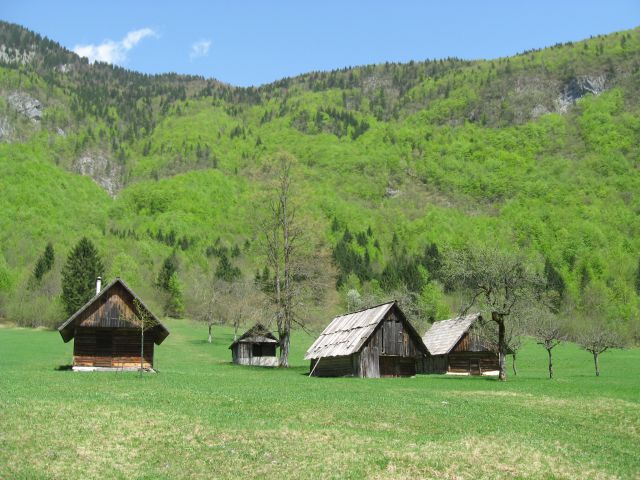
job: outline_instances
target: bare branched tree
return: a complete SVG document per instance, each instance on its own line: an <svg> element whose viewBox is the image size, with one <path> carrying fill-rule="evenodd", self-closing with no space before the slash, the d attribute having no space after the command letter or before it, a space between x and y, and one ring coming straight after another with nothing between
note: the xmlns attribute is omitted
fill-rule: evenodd
<svg viewBox="0 0 640 480"><path fill-rule="evenodd" d="M481 309L489 312L487 318L497 326L497 347L499 358L499 380L506 381L505 356L509 349L507 330L515 312L525 305L535 301L543 285L541 277L532 271L522 256L508 253L488 247L449 252L446 256L443 270L451 283L468 289L470 299L462 314L466 313L472 306L478 304Z"/></svg>
<svg viewBox="0 0 640 480"><path fill-rule="evenodd" d="M275 315L279 338L280 354L279 363L281 367L288 367L291 327L293 320L293 308L297 293L295 275L298 240L300 233L296 225L296 210L291 201L292 165L292 158L285 154L281 154L278 160L277 180L272 197L268 205L268 214L262 223L261 228L264 241L267 262L273 273L273 288L269 289L275 309Z"/></svg>
<svg viewBox="0 0 640 480"><path fill-rule="evenodd" d="M607 350L617 348L624 348L624 342L622 336L611 326L601 321L593 321L578 334L576 339L578 344L585 350L590 352L593 357L596 376L600 376L599 356Z"/></svg>
<svg viewBox="0 0 640 480"><path fill-rule="evenodd" d="M553 379L553 365L552 350L568 338L567 330L565 324L559 316L555 315L549 311L541 311L534 327L533 332L537 340L537 343L545 348L548 354L548 364L549 378Z"/></svg>
<svg viewBox="0 0 640 480"><path fill-rule="evenodd" d="M140 376L142 376L144 369L144 335L146 331L156 326L158 324L149 312L136 297L134 299L135 318L134 321L140 329L140 338L141 342L140 347Z"/></svg>

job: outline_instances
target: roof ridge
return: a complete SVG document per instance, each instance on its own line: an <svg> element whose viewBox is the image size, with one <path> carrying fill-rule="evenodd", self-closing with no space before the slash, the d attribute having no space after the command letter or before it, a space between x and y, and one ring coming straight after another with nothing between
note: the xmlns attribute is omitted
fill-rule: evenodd
<svg viewBox="0 0 640 480"><path fill-rule="evenodd" d="M339 315L335 316L334 319L354 314L369 310L370 310L386 305L394 303L397 303L397 300L393 300L385 302L372 306L349 312Z"/></svg>

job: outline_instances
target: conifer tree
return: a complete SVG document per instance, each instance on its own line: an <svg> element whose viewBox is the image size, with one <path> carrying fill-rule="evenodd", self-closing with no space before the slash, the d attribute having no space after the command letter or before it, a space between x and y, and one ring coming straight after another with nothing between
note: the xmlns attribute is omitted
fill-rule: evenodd
<svg viewBox="0 0 640 480"><path fill-rule="evenodd" d="M177 272L178 266L178 262L177 257L174 250L170 256L165 259L158 275L157 282L156 281L157 286L166 291L170 290L169 289L169 282L172 275Z"/></svg>
<svg viewBox="0 0 640 480"><path fill-rule="evenodd" d="M95 295L95 285L97 277L102 275L104 271L102 261L94 244L88 238L83 237L68 255L67 260L62 272L62 300L67 314L72 315L90 299Z"/></svg>
<svg viewBox="0 0 640 480"><path fill-rule="evenodd" d="M182 317L185 309L183 297L182 286L177 276L177 272L173 272L168 282L168 287L167 289L169 294L165 308L166 315L176 318Z"/></svg>

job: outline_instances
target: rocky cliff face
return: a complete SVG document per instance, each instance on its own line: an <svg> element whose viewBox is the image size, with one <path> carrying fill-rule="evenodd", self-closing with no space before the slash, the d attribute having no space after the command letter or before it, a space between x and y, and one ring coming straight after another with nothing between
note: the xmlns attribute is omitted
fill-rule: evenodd
<svg viewBox="0 0 640 480"><path fill-rule="evenodd" d="M565 113L569 107L575 104L577 100L588 94L598 95L606 90L606 76L602 74L598 75L587 75L575 77L566 84L555 102L556 110L561 113Z"/></svg>
<svg viewBox="0 0 640 480"><path fill-rule="evenodd" d="M10 93L7 97L7 102L22 115L24 115L32 121L36 123L42 119L42 106L40 101L26 93L17 91Z"/></svg>
<svg viewBox="0 0 640 480"><path fill-rule="evenodd" d="M122 175L123 171L122 167L103 153L86 153L74 162L73 169L76 173L90 177L114 198L118 192L122 187Z"/></svg>

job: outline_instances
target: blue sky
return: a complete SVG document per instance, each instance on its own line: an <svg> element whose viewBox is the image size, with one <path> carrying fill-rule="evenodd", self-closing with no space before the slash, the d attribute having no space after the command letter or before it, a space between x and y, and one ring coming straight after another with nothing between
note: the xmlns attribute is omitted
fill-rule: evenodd
<svg viewBox="0 0 640 480"><path fill-rule="evenodd" d="M314 70L328 70L347 66L394 61L420 60L453 56L470 59L506 56L530 49L640 26L640 0L574 1L493 1L489 0L435 1L292 1L165 2L155 1L58 1L4 0L0 6L0 19L23 25L85 55L105 60L147 73L175 72L196 74L243 86L260 84Z"/></svg>

